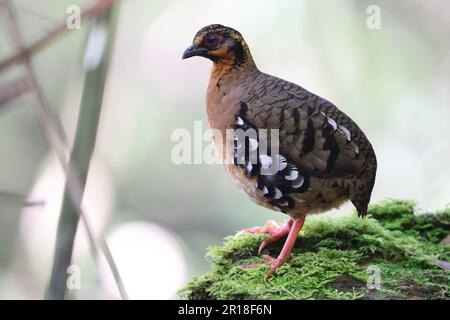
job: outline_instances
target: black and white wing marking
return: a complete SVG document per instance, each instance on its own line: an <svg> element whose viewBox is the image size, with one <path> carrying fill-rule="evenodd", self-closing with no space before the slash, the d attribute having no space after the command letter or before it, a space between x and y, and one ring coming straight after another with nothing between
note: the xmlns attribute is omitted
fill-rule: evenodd
<svg viewBox="0 0 450 320"><path fill-rule="evenodd" d="M234 126L235 132L240 128L244 133L251 129L257 134L245 136L240 140L239 135L235 135L233 147L234 154L233 161L234 165L241 167L249 177L257 177L257 183L256 187L260 189L264 197L273 205L279 208L283 213L295 207L295 202L291 196L293 194L303 193L308 190L310 183L310 177L302 171L282 154L273 155L273 159L278 162L277 172L271 175L263 174L263 169L269 169L273 164L269 145L267 155L259 151L260 139L258 129L246 118L247 104L241 101L240 106L240 111L235 117L235 122Z"/></svg>

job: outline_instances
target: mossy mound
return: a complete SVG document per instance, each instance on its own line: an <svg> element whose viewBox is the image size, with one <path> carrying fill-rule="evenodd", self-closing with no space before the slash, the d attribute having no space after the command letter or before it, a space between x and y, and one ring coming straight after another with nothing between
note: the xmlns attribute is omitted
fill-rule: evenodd
<svg viewBox="0 0 450 320"><path fill-rule="evenodd" d="M195 278L183 289L179 292L180 296L187 299L450 299L450 271L446 269L450 260L450 244L440 242L450 234L450 210L427 214L416 215L414 203L410 201L387 200L370 207L368 219L360 219L355 215L336 218L328 218L317 216L308 218L292 253L292 259L284 265L265 284L262 278L269 267L247 268L238 267L244 264L260 263L264 260L256 254L258 246L267 235L261 234L249 234L227 237L222 247L209 247L207 257L212 264L212 270L205 275ZM264 252L274 257L280 252L284 240L267 247Z"/></svg>

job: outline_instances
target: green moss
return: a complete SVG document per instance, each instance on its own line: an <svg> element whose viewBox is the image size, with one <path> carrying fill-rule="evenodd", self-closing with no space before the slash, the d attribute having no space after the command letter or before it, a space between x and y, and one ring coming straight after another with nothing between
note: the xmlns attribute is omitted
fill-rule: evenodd
<svg viewBox="0 0 450 320"><path fill-rule="evenodd" d="M430 213L415 214L415 203L411 201L406 201L386 200L376 205L371 206L368 213L380 222L382 226L390 230L400 230L415 237L422 238L425 240L437 243L447 236L449 234L450 226L450 208L441 211Z"/></svg>
<svg viewBox="0 0 450 320"><path fill-rule="evenodd" d="M264 273L268 270L267 266L252 268L241 268L240 265L264 262L257 254L257 248L266 235L262 234L249 234L227 237L223 245L209 248L207 258L212 264L212 270L204 275L193 279L179 294L185 299L403 299L446 299L450 298L450 272L439 268L435 263L436 259L450 262L450 245L438 244L450 231L450 211L446 210L431 214L416 216L414 202L389 200L369 207L369 218L361 219L355 215L336 218L326 218L318 216L308 217L292 253L292 259L282 266L267 283L263 282ZM381 286L379 290L368 290L366 284L374 270L380 272ZM266 248L264 253L275 256L280 252L283 240Z"/></svg>

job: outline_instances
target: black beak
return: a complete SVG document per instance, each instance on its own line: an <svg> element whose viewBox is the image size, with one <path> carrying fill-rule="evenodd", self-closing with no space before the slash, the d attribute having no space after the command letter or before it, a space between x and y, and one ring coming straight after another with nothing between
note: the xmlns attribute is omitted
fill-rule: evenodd
<svg viewBox="0 0 450 320"><path fill-rule="evenodd" d="M186 49L183 54L182 59L186 59L195 56L204 56L208 53L208 49L200 47L197 47L193 44Z"/></svg>

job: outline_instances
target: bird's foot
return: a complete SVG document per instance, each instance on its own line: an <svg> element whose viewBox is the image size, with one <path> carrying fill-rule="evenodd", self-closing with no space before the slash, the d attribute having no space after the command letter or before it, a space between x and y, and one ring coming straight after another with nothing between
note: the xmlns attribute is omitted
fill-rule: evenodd
<svg viewBox="0 0 450 320"><path fill-rule="evenodd" d="M290 257L290 255L286 256L281 255L275 259L276 258L273 258L268 255L264 255L262 256L265 261L266 262L252 264L242 265L238 267L245 268L255 268L263 266L270 266L270 270L266 272L264 278L264 282L267 282L271 275L275 273L279 267L281 267Z"/></svg>
<svg viewBox="0 0 450 320"><path fill-rule="evenodd" d="M285 257L281 255L279 256L275 259L267 255L262 256L266 262L270 267L270 269L265 273L264 278L264 282L268 282L267 281L278 269L280 267L291 257L289 253L289 255Z"/></svg>
<svg viewBox="0 0 450 320"><path fill-rule="evenodd" d="M276 272L278 268L284 264L290 258L292 249L294 245L298 235L304 224L305 216L302 216L293 220L292 220L280 229L278 231L276 234L262 242L259 249L259 253L264 246L270 243L279 239L284 235L289 234L286 241L279 256L275 259L267 255L262 256L266 262L262 263L243 265L239 267L246 268L253 268L266 265L269 265L270 267L269 271L267 271L264 277L265 282ZM279 234L283 234L280 237Z"/></svg>
<svg viewBox="0 0 450 320"><path fill-rule="evenodd" d="M246 233L267 233L271 235L271 236L263 241L259 247L258 254L260 254L265 247L269 244L278 240L288 235L290 230L292 226L293 220L291 220L285 224L280 225L273 220L266 221L266 226L260 227L255 227L243 230L238 233L238 235Z"/></svg>

